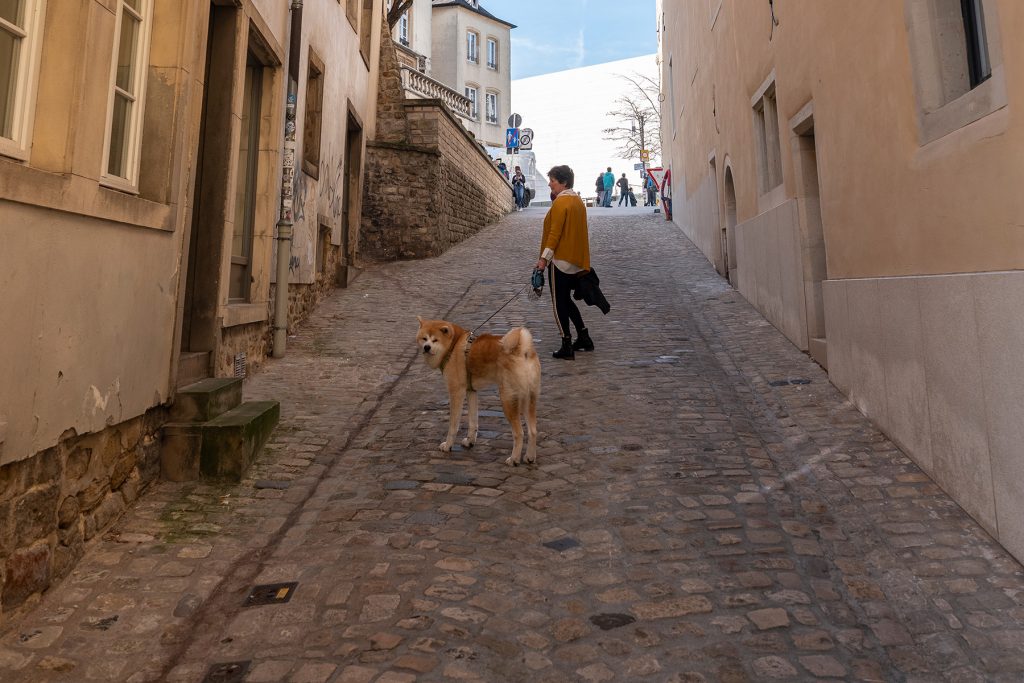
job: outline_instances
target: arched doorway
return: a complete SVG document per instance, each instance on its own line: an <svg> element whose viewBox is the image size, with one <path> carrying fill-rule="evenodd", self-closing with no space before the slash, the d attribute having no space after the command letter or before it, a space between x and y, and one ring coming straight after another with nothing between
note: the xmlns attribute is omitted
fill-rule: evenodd
<svg viewBox="0 0 1024 683"><path fill-rule="evenodd" d="M725 223L722 229L721 238L723 261L725 265L725 277L729 280L733 287L737 287L738 279L735 230L737 223L737 210L736 195L731 167L726 166L724 189Z"/></svg>

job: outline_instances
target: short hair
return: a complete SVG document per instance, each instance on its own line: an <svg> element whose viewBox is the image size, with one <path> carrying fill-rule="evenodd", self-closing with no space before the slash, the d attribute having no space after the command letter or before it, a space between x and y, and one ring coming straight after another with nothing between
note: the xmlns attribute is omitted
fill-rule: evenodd
<svg viewBox="0 0 1024 683"><path fill-rule="evenodd" d="M607 167L607 172L611 172L612 170L612 168L611 167Z"/></svg>
<svg viewBox="0 0 1024 683"><path fill-rule="evenodd" d="M548 173L549 178L553 178L560 183L564 184L568 188L572 189L574 182L574 173L570 167L566 165L553 166Z"/></svg>

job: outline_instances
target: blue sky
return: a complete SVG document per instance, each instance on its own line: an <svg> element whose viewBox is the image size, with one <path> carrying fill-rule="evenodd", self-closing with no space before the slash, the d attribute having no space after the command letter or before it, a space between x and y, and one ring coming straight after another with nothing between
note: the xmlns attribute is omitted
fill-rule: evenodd
<svg viewBox="0 0 1024 683"><path fill-rule="evenodd" d="M654 53L657 49L655 0L482 0L480 5L498 17L518 26L512 30L512 80Z"/></svg>

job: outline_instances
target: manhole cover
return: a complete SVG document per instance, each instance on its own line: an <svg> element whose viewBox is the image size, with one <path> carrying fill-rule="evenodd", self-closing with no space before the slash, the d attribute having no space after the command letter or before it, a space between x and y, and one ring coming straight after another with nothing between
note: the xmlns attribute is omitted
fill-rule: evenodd
<svg viewBox="0 0 1024 683"><path fill-rule="evenodd" d="M601 613L590 617L591 622L603 630L609 630L622 627L633 623L637 620L631 615L619 613Z"/></svg>
<svg viewBox="0 0 1024 683"><path fill-rule="evenodd" d="M769 386L776 387L791 385L807 385L811 383L811 380L800 378L792 378L790 379L786 379L770 381L768 382Z"/></svg>
<svg viewBox="0 0 1024 683"><path fill-rule="evenodd" d="M579 546L580 544L577 540L571 537L565 537L544 543L543 545L556 551L561 552Z"/></svg>
<svg viewBox="0 0 1024 683"><path fill-rule="evenodd" d="M247 674L251 665L251 660L245 661L214 664L209 669L202 683L241 683Z"/></svg>
<svg viewBox="0 0 1024 683"><path fill-rule="evenodd" d="M246 599L244 605L249 606L277 604L287 603L291 599L298 582L289 582L287 583L280 583L260 585L253 587Z"/></svg>

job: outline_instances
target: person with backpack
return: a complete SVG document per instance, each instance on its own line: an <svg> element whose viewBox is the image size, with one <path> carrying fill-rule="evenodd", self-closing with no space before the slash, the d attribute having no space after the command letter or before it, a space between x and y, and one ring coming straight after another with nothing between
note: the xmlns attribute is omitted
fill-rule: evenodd
<svg viewBox="0 0 1024 683"><path fill-rule="evenodd" d="M604 196L604 183L603 174L599 173L597 177L595 186L596 194L595 206L599 207L603 206Z"/></svg>
<svg viewBox="0 0 1024 683"><path fill-rule="evenodd" d="M516 166L511 180L516 202L516 211L522 211L525 207L524 199L525 195L525 186L526 178L522 171L520 166Z"/></svg>
<svg viewBox="0 0 1024 683"><path fill-rule="evenodd" d="M611 167L607 167L607 171L603 174L602 178L603 182L604 194L602 206L606 208L611 208L611 204L612 196L615 185L615 178L613 173Z"/></svg>

